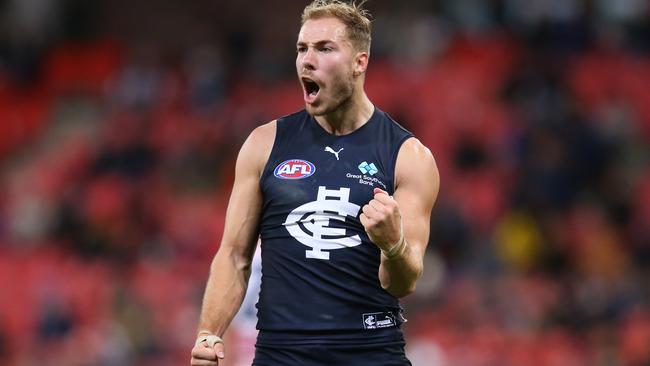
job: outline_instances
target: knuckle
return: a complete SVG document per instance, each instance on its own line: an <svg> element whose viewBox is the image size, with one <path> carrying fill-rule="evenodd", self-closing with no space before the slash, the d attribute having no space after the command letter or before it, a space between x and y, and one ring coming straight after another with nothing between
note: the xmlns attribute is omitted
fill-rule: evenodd
<svg viewBox="0 0 650 366"><path fill-rule="evenodd" d="M386 212L385 208L380 210L379 210L377 215L377 219L378 221L382 221L385 220L387 212Z"/></svg>

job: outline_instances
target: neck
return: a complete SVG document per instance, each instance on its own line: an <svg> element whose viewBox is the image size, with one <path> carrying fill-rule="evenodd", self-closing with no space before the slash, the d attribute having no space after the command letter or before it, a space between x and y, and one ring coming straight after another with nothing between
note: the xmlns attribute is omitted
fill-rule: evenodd
<svg viewBox="0 0 650 366"><path fill-rule="evenodd" d="M357 95L353 95L347 102L334 111L324 115L315 116L316 121L328 132L334 135L343 135L351 133L365 124L370 118L374 111L374 106L365 93L366 92L362 92Z"/></svg>

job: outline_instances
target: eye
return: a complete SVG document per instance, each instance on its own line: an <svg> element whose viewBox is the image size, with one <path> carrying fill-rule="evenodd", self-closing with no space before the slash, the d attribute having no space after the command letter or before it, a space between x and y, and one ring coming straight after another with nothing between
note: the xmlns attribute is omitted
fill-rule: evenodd
<svg viewBox="0 0 650 366"><path fill-rule="evenodd" d="M297 49L297 53L302 53L306 52L307 48L308 47L302 46L298 46Z"/></svg>
<svg viewBox="0 0 650 366"><path fill-rule="evenodd" d="M334 50L330 47L322 47L320 50L321 52L328 53L333 51Z"/></svg>

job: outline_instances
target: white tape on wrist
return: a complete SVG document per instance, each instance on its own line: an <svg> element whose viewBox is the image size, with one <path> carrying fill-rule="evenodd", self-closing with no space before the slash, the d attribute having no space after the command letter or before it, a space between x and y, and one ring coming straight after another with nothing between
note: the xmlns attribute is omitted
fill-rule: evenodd
<svg viewBox="0 0 650 366"><path fill-rule="evenodd" d="M402 225L400 222L400 237L398 241L387 250L382 249L382 253L389 259L392 259L401 255L402 255L406 244L403 231Z"/></svg>
<svg viewBox="0 0 650 366"><path fill-rule="evenodd" d="M214 347L217 343L224 343L222 339L218 336L213 334L204 334L198 336L195 345L197 345L203 342L206 342L210 347Z"/></svg>

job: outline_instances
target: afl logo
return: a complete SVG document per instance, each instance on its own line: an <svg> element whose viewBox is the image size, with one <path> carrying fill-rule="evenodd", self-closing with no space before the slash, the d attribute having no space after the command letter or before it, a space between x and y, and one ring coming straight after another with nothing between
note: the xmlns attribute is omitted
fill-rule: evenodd
<svg viewBox="0 0 650 366"><path fill-rule="evenodd" d="M314 164L308 161L299 159L292 159L283 162L276 167L274 171L274 175L279 178L284 179L302 179L313 175L316 170Z"/></svg>

